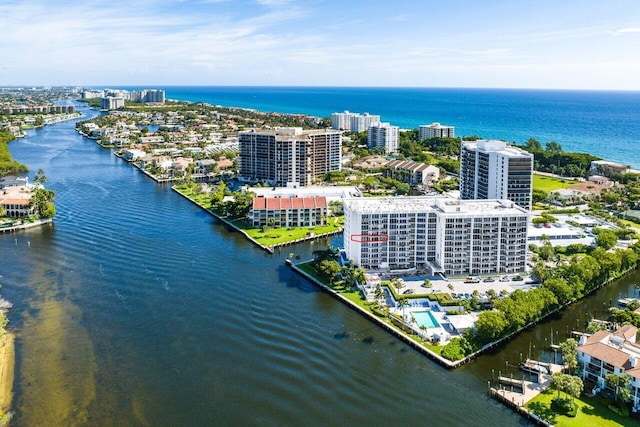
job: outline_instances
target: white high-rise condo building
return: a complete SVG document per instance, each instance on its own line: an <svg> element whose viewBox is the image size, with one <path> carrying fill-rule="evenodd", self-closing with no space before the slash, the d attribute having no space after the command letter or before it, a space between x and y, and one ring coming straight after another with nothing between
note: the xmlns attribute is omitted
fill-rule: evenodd
<svg viewBox="0 0 640 427"><path fill-rule="evenodd" d="M371 115L365 112L364 114L352 113L346 110L342 113L333 113L331 117L332 121L332 129L349 131L354 132L362 132L367 130L372 124L380 122L380 115Z"/></svg>
<svg viewBox="0 0 640 427"><path fill-rule="evenodd" d="M322 175L328 172L341 170L341 158L342 148L340 132L331 130L302 130L302 128L278 128L274 130L251 130L239 132L239 178L243 180L266 182L276 186L306 186L311 184L314 178Z"/></svg>
<svg viewBox="0 0 640 427"><path fill-rule="evenodd" d="M345 225L344 230L344 245L347 257L369 271L405 273L443 273L450 276L477 274L520 273L525 272L526 266L528 212L511 201L503 200L460 200L440 196L427 197L348 198L344 200Z"/></svg>
<svg viewBox="0 0 640 427"><path fill-rule="evenodd" d="M351 130L350 123L351 125L351 117L358 113L350 113L347 109L342 113L333 112L331 117L332 125L332 129L336 130L340 130L349 131Z"/></svg>
<svg viewBox="0 0 640 427"><path fill-rule="evenodd" d="M368 128L368 147L371 149L377 147L384 147L384 153L392 153L397 152L399 141L399 127L390 125L390 123L375 123Z"/></svg>
<svg viewBox="0 0 640 427"><path fill-rule="evenodd" d="M380 115L371 115L365 112L364 114L354 114L351 116L350 127L351 132L357 132L357 133L365 131L369 129L369 127L376 123L380 123Z"/></svg>
<svg viewBox="0 0 640 427"><path fill-rule="evenodd" d="M463 142L461 150L460 163L460 198L465 199L509 199L525 209L530 210L532 202L532 188L534 156L530 153L497 140L478 140L473 142Z"/></svg>
<svg viewBox="0 0 640 427"><path fill-rule="evenodd" d="M429 125L419 125L419 140L423 141L422 140L434 138L444 138L446 137L451 138L455 138L455 128L452 126L444 126L439 123L435 122Z"/></svg>

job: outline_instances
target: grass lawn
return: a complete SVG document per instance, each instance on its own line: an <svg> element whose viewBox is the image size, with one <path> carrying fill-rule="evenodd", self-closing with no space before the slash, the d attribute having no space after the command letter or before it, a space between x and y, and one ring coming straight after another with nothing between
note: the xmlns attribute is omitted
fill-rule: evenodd
<svg viewBox="0 0 640 427"><path fill-rule="evenodd" d="M207 209L211 208L211 195L203 193L195 194L193 190L196 187L188 187L184 185L175 185L174 189Z"/></svg>
<svg viewBox="0 0 640 427"><path fill-rule="evenodd" d="M547 193L558 189L565 188L576 183L577 182L569 179L563 179L545 176L533 173L533 188L536 190L541 190Z"/></svg>
<svg viewBox="0 0 640 427"><path fill-rule="evenodd" d="M619 218L618 220L623 224L628 226L636 230L636 231L640 231L640 224L634 222L629 220Z"/></svg>
<svg viewBox="0 0 640 427"><path fill-rule="evenodd" d="M338 218L328 218L328 225L312 227L271 228L264 231L259 228L255 228L242 221L233 221L233 224L241 228L252 238L264 246L272 246L302 239L314 235L319 235L338 231L342 226L344 222L343 216Z"/></svg>
<svg viewBox="0 0 640 427"><path fill-rule="evenodd" d="M557 391L548 389L526 404L527 409L548 421L558 427L570 427L574 426L579 427L587 426L591 427L638 426L637 420L630 418L624 418L610 410L607 406L601 403L602 399L598 397L591 397L583 396L575 401L579 408L577 416L573 418L557 414L550 409L552 399L557 396Z"/></svg>

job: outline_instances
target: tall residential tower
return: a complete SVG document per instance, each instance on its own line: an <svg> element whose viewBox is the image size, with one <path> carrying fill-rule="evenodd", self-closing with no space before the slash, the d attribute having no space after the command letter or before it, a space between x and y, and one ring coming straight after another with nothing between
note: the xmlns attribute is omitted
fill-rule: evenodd
<svg viewBox="0 0 640 427"><path fill-rule="evenodd" d="M302 130L302 128L280 128L273 130L251 130L239 132L239 178L244 180L266 182L276 186L306 186L311 184L314 178L332 171L339 171L341 167L341 135L340 131L324 130Z"/></svg>
<svg viewBox="0 0 640 427"><path fill-rule="evenodd" d="M461 150L460 163L460 199L507 199L530 211L532 202L533 154L509 145L505 142L494 140L480 140L472 142L463 142Z"/></svg>

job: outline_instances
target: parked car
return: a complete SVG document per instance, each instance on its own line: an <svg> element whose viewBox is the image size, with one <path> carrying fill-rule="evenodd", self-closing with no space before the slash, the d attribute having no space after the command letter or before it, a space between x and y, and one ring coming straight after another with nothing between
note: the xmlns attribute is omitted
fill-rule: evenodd
<svg viewBox="0 0 640 427"><path fill-rule="evenodd" d="M506 276L504 276L498 280L501 282L507 282L511 281L510 277Z"/></svg>
<svg viewBox="0 0 640 427"><path fill-rule="evenodd" d="M515 276L511 279L514 281L523 281L523 278L520 276Z"/></svg>
<svg viewBox="0 0 640 427"><path fill-rule="evenodd" d="M486 278L482 281L487 283L491 282L494 282L495 280L494 278L488 277Z"/></svg>
<svg viewBox="0 0 640 427"><path fill-rule="evenodd" d="M415 291L412 289L407 289L401 293L405 295L410 294L411 294Z"/></svg>

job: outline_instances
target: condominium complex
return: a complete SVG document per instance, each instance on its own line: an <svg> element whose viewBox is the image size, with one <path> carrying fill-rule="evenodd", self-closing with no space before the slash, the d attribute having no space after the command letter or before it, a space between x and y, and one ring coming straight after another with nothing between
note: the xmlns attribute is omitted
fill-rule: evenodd
<svg viewBox="0 0 640 427"><path fill-rule="evenodd" d="M451 138L455 138L455 128L452 126L444 126L439 123L435 122L429 125L419 125L419 140L422 140L434 138L444 138L446 137Z"/></svg>
<svg viewBox="0 0 640 427"><path fill-rule="evenodd" d="M344 232L344 245L347 258L370 271L409 273L443 273L450 276L474 274L521 273L525 271L526 264L528 212L511 201L503 200L460 200L440 196L427 197L348 198L344 200L345 225Z"/></svg>
<svg viewBox="0 0 640 427"><path fill-rule="evenodd" d="M640 367L638 363L640 356L640 344L635 341L639 329L629 324L621 327L612 333L606 330L597 331L591 336L582 336L577 349L577 353L580 364L580 374L583 380L593 383L601 390L607 388L606 379L608 374L622 375L626 374L630 377L631 401L635 410L640 409Z"/></svg>
<svg viewBox="0 0 640 427"><path fill-rule="evenodd" d="M326 198L321 196L314 197L254 197L253 204L250 213L250 221L254 227L270 226L281 227L305 227L321 225L325 224L328 211L328 206Z"/></svg>
<svg viewBox="0 0 640 427"><path fill-rule="evenodd" d="M385 175L397 180L412 185L428 185L440 178L440 170L438 167L430 165L424 163L420 163L408 160L390 160L385 165Z"/></svg>
<svg viewBox="0 0 640 427"><path fill-rule="evenodd" d="M333 113L331 117L332 121L332 128L336 130L342 130L354 132L362 132L367 130L372 124L380 122L380 115L371 115L367 113L362 114L350 112L346 110L342 113Z"/></svg>
<svg viewBox="0 0 640 427"><path fill-rule="evenodd" d="M302 130L302 128L278 128L274 130L252 130L239 132L239 178L243 180L265 182L277 186L303 186L310 185L316 177L332 171L339 171L341 167L341 132L331 130Z"/></svg>
<svg viewBox="0 0 640 427"><path fill-rule="evenodd" d="M461 149L460 166L460 198L465 199L506 199L514 202L525 209L531 210L532 196L533 164L534 159L532 154L501 141L493 140L480 140L472 142L464 142Z"/></svg>
<svg viewBox="0 0 640 427"><path fill-rule="evenodd" d="M100 107L103 110L112 110L125 107L125 98L119 97L108 96L101 98Z"/></svg>
<svg viewBox="0 0 640 427"><path fill-rule="evenodd" d="M390 125L389 123L375 123L369 127L368 134L368 148L384 147L384 153L392 153L397 152L399 140L399 127Z"/></svg>

